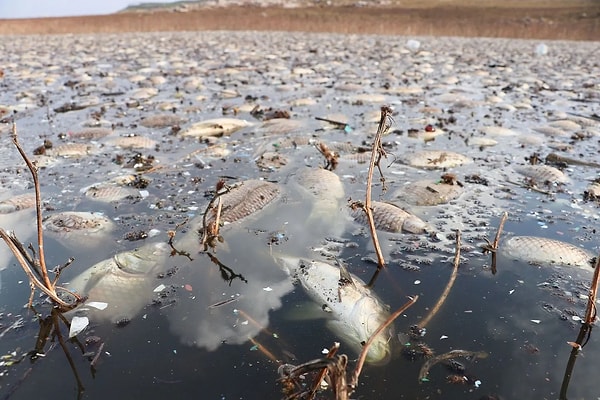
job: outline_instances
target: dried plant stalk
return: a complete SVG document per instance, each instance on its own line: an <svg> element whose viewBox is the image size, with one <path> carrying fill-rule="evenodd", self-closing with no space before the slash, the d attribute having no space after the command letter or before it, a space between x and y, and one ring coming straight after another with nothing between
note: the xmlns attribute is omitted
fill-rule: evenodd
<svg viewBox="0 0 600 400"><path fill-rule="evenodd" d="M600 254L596 257L596 261L594 269L594 273L588 297L588 300L585 317L584 323L591 326L595 321L597 316L596 301L598 288L600 277Z"/></svg>
<svg viewBox="0 0 600 400"><path fill-rule="evenodd" d="M422 329L428 324L431 319L435 316L446 300L455 281L457 276L460 261L461 239L461 234L460 230L457 230L456 235L456 249L455 256L453 264L453 269L449 280L445 288L437 302L426 317L418 323L418 327Z"/></svg>
<svg viewBox="0 0 600 400"><path fill-rule="evenodd" d="M39 180L37 172L37 168L29 159L18 141L16 123L13 122L12 129L12 139L15 146L28 167L33 179L34 184L36 201L37 243L37 251L30 247L34 257L29 254L23 245L14 234L9 234L0 227L0 236L12 252L23 269L29 280L32 291L28 303L29 307L32 307L33 295L36 287L44 293L58 306L60 311L66 311L73 308L78 304L83 301L83 298L76 294L68 291L76 300L72 303L68 303L60 298L56 292L59 273L73 261L70 260L62 267L58 270L56 279L51 281L48 272L45 259L43 235L42 214L42 205ZM57 288L64 290L60 287Z"/></svg>
<svg viewBox="0 0 600 400"><path fill-rule="evenodd" d="M392 112L391 108L387 106L381 106L381 116L376 135L375 136L372 148L367 180L366 197L363 207L367 217L378 261L378 269L385 267L385 262L376 232L371 203L372 180L375 166L378 168L382 182L384 182L384 189L385 187L385 181L379 164L381 157L386 155L386 154L381 145L381 138L389 129L391 125L390 120Z"/></svg>
<svg viewBox="0 0 600 400"><path fill-rule="evenodd" d="M392 314L373 334L365 344L361 353L358 360L349 385L350 389L350 395L354 391L358 384L358 379L363 367L369 347L376 337L392 323L397 317L403 313L417 301L419 296L415 295L408 300L403 306Z"/></svg>

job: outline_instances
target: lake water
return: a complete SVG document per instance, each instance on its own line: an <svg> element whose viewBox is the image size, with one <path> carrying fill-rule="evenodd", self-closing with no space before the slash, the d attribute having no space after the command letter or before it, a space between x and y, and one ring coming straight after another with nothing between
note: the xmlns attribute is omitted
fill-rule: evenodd
<svg viewBox="0 0 600 400"><path fill-rule="evenodd" d="M86 357L75 344L67 342L73 369L55 339L47 341L43 356L31 357L40 325L35 315L24 307L30 295L27 278L6 248L1 249L1 290L0 389L3 398L128 398L283 399L277 371L281 363L299 364L319 357L339 338L325 326L327 320L301 317L311 302L307 295L274 260L274 256L293 255L309 259L332 253L345 262L350 272L368 282L376 268L368 230L348 217L344 200L327 218L311 219L311 205L292 182L301 167L320 168L325 160L311 141L321 141L342 154L335 172L344 186L343 199L364 200L368 166L357 149L370 149L383 104L394 107L393 124L383 142L389 157L381 162L386 192L375 174L374 200L393 201L406 184L451 172L465 186L460 198L437 206L402 205L428 223L436 234L379 233L388 267L380 273L372 289L393 312L415 294L419 301L395 321L391 361L384 365L366 365L353 399L486 399L559 398L565 368L584 315L591 270L530 264L499 253L497 274L490 273L490 256L480 253L485 237L493 239L503 211L510 213L501 242L511 235L531 235L559 239L598 254L599 201L584 201L584 191L599 174L597 166L564 165L565 183L548 183L542 178L527 179L516 171L535 153L543 160L549 153L599 163L599 63L592 55L600 50L598 42L545 42L548 54L538 54L536 41L236 32L4 37L1 44L0 124L0 201L33 191L30 177L9 137L13 111L22 145L30 156L47 138L59 155L37 160L50 163L39 171L45 215L67 211L99 211L115 224L108 234L63 236L48 234L45 246L48 266L62 265L71 255L75 260L60 278L66 284L97 262L150 243L166 243L168 230L177 230L176 243L188 255L164 256L141 292L126 281L109 304L122 310L90 313L91 324L77 337L85 346ZM201 249L194 231L218 181L224 178L231 184L255 177L279 183L282 195L261 213L225 228L215 256L230 270L220 269ZM487 352L486 359L459 360L468 379L460 384L446 382L452 371L442 363L432 367L426 383L417 378L427 357L409 350L421 342L439 355L456 349ZM568 390L569 399L596 399L600 391L590 374L597 366L598 339L594 332L577 360ZM444 289L452 271L455 228L462 231L461 263L456 281L443 306L427 325L423 338L406 340L410 327L424 320ZM423 150L453 151L468 156L471 162L445 169L416 168L406 164L408 156ZM194 123L224 117L247 121L247 126L224 136L201 139L185 136ZM35 241L33 209L0 215L0 226L15 230L24 243ZM86 188L108 182L126 194L114 200L85 195ZM58 146L69 143L87 144L87 155L62 157ZM113 178L139 173L148 183L118 187ZM118 138L133 135L152 139L128 149ZM36 293L36 307L45 317L50 309ZM340 352L355 360L357 355L342 341ZM108 135L91 137L90 127L106 128ZM100 350L93 372L89 360ZM268 116L290 117L269 122ZM75 369L84 390L78 390ZM315 117L341 122L333 125Z"/></svg>

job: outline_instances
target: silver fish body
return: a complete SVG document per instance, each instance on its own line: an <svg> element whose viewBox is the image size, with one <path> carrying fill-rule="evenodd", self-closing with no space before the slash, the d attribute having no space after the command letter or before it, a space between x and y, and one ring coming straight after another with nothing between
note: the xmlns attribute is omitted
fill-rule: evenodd
<svg viewBox="0 0 600 400"><path fill-rule="evenodd" d="M152 288L155 275L162 267L170 249L166 243L151 243L137 249L116 254L114 257L102 261L94 265L73 279L69 285L69 289L88 297L87 302L101 302L109 304L105 310L97 311L91 311L97 319L105 319L115 322L131 319L147 304L151 301L153 293Z"/></svg>
<svg viewBox="0 0 600 400"><path fill-rule="evenodd" d="M515 236L500 244L501 251L511 257L532 263L547 265L570 266L578 267L586 269L592 269L592 264L593 254L586 250L577 246L557 240L540 237L530 236Z"/></svg>
<svg viewBox="0 0 600 400"><path fill-rule="evenodd" d="M394 233L398 232L421 233L426 232L429 228L428 224L423 221L419 218L409 213L397 206L389 203L374 201L371 206L376 229ZM351 211L352 217L358 222L364 225L368 224L366 213L361 209L358 208Z"/></svg>
<svg viewBox="0 0 600 400"><path fill-rule="evenodd" d="M337 267L321 261L307 261L302 259L289 257L282 257L278 261L295 275L309 297L323 308L331 318L328 322L328 327L356 352L360 354L363 346L380 326L389 318L389 312L378 297L357 277L348 273L344 267ZM370 346L365 360L370 363L383 364L389 360L391 353L389 340L392 333L391 329L387 329L376 337Z"/></svg>

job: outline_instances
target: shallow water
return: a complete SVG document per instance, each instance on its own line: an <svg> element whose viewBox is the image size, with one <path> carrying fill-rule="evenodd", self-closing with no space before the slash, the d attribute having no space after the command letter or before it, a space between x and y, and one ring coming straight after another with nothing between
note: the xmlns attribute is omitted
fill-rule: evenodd
<svg viewBox="0 0 600 400"><path fill-rule="evenodd" d="M73 246L67 237L49 237L45 245L49 265L61 265L71 255L77 261L63 273L62 283L70 280L95 263L147 243L167 241L166 231L201 215L219 178L227 177L229 183L257 177L280 183L283 194L262 213L223 229L224 242L216 247L219 260L245 279L224 280L218 267L199 251L192 221L178 229L177 238L193 260L181 255L165 259L162 278L151 276L150 287L166 285L161 298L153 292L122 328L99 316L79 338L99 337L104 344L94 375L76 347L68 344L84 388L82 398L154 398L195 396L210 399L281 399L277 370L280 361L297 364L316 358L337 339L322 319L298 320L293 317L309 298L274 261L274 254L319 258L322 251L339 255L354 274L369 282L375 266L368 230L350 220L343 204L330 212L331 224L316 223L308 197L292 183L300 166L320 167L325 161L314 145L301 145L307 137L324 141L332 148L369 147L384 103L394 106L394 123L383 143L390 156L382 164L387 192L375 177L374 198L391 201L393 193L405 183L420 179L438 179L444 171L414 168L400 163L407 155L420 150L448 150L468 155L474 162L449 169L465 185L462 196L446 205L406 207L437 230L437 236L379 233L388 266L372 288L393 311L417 293L420 300L395 322L395 331L402 334L425 317L436 302L450 275L454 251L453 228L463 233L461 267L453 290L422 338L438 355L454 349L489 352L488 358L465 363L465 374L482 383L446 384L450 372L443 364L432 367L428 382L417 381L424 357L407 358L400 339L393 337L394 358L386 366L365 366L355 398L478 399L494 393L502 398L558 398L562 377L580 323L572 317L583 317L590 271L531 265L499 256L497 275L492 275L479 247L485 237L493 238L502 212L509 211L504 235L533 235L560 239L598 253L598 203L583 201L583 190L599 173L594 167L568 166L564 171L570 181L562 185L535 182L540 191L532 191L512 168L537 152L542 159L560 145L570 146L566 156L597 161L600 123L591 119L578 120L570 114L597 116L599 64L590 54L598 53L599 43L548 42L548 55L536 56L534 41L440 38L418 38L422 47L411 51L404 37L205 32L195 33L25 37L5 37L0 46L4 76L0 81L0 111L5 119L15 109L20 141L29 155L48 138L55 146L70 142L91 144L92 152L77 158L58 158L40 172L46 214L61 211L100 211L118 225L108 237L88 239L97 246ZM23 399L46 397L77 397L77 384L60 347L53 344L33 363L29 358L1 369L0 386L3 397ZM23 306L30 295L26 278L14 261L3 256L0 267L3 330L23 316L23 327L8 330L0 339L1 354L15 353L17 358L34 348L39 323ZM31 180L9 138L10 124L1 124L0 199L32 191ZM228 155L210 156L205 141L179 135L194 123L224 116L243 119L253 124L223 137L209 139L231 151ZM127 187L134 196L108 202L83 196L82 189L118 176L141 172L144 160L157 168L142 175L149 180L148 187ZM594 334L577 362L568 393L571 400L598 396L589 372L597 367L598 340ZM344 149L335 172L344 184L344 199L364 200L368 164L353 161L350 151ZM16 230L23 242L34 241L32 210L0 215L0 226ZM299 124L289 127L265 124L249 113L257 104L265 114L283 109ZM124 149L113 146L113 137L134 134L156 140L156 148ZM89 125L115 128L110 137L87 139L75 135ZM144 118L161 114L176 115L181 122L176 130L172 118L164 127L141 123ZM580 125L561 124L554 138L534 130L569 118ZM255 162L266 151L277 153L285 162L266 165ZM429 123L445 133L426 143L421 134ZM495 138L497 146L470 147L469 137ZM314 117L347 122L350 129L339 129ZM466 177L477 174L489 185L476 184ZM149 234L147 239L129 241L139 230ZM82 109L62 113L71 103ZM342 343L341 352L357 357ZM267 349L278 361L271 360L261 349Z"/></svg>

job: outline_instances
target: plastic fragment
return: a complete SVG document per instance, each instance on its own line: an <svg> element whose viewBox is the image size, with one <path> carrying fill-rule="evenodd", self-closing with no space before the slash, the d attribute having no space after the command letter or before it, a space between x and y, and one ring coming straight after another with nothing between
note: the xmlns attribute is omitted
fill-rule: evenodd
<svg viewBox="0 0 600 400"><path fill-rule="evenodd" d="M82 317L74 316L71 322L69 333L69 338L71 338L82 332L89 324L89 319L86 317Z"/></svg>
<svg viewBox="0 0 600 400"><path fill-rule="evenodd" d="M541 322L541 320L537 320L531 319L533 320L529 320L532 322L536 324L542 323Z"/></svg>
<svg viewBox="0 0 600 400"><path fill-rule="evenodd" d="M273 290L271 287L267 287L263 288L263 290L269 292Z"/></svg>
<svg viewBox="0 0 600 400"><path fill-rule="evenodd" d="M94 301L90 302L87 302L86 305L97 309L99 310L103 310L107 308L108 304L109 303L103 302Z"/></svg>
<svg viewBox="0 0 600 400"><path fill-rule="evenodd" d="M444 335L443 334L440 338L440 340L443 340L448 338L448 336Z"/></svg>
<svg viewBox="0 0 600 400"><path fill-rule="evenodd" d="M156 287L153 291L155 293L157 293L162 291L167 287L163 284L160 284L160 285Z"/></svg>

